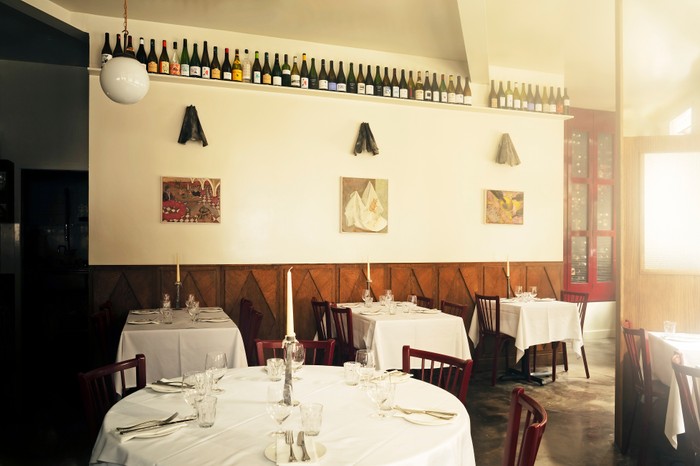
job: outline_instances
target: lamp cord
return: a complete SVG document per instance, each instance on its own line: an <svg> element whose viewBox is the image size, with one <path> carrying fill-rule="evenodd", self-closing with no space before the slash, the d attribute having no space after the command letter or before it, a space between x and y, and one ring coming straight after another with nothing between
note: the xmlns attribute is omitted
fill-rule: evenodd
<svg viewBox="0 0 700 466"><path fill-rule="evenodd" d="M123 32L125 39L129 36L128 32L127 20L128 6L128 0L124 0L124 24L123 22L124 27Z"/></svg>

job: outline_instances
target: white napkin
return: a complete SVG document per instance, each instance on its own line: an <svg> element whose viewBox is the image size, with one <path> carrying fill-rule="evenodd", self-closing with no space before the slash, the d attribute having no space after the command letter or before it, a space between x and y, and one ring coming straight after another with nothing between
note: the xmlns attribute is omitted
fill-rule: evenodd
<svg viewBox="0 0 700 466"><path fill-rule="evenodd" d="M276 465L283 465L294 464L297 466L296 463L289 462L289 445L286 444L284 436L280 435L277 439L276 444ZM304 465L314 464L320 459L317 453L316 444L312 436L305 436L305 443L308 453L311 458L309 461L303 462ZM299 463L302 463L303 452L301 447L296 443L298 432L294 436L294 441L293 450Z"/></svg>
<svg viewBox="0 0 700 466"><path fill-rule="evenodd" d="M115 430L111 432L118 438L120 443L123 443L135 438L155 438L171 434L172 433L179 429L187 426L187 423L183 422L176 424L168 425L157 428L141 430L142 431L136 431L125 434L120 434Z"/></svg>
<svg viewBox="0 0 700 466"><path fill-rule="evenodd" d="M199 322L218 323L223 323L228 321L230 319L226 318L198 318L197 321Z"/></svg>
<svg viewBox="0 0 700 466"><path fill-rule="evenodd" d="M127 321L127 324L140 325L154 324L158 324L159 322L158 321L153 319L148 319L150 320L131 320Z"/></svg>
<svg viewBox="0 0 700 466"><path fill-rule="evenodd" d="M161 312L158 310L153 310L146 309L142 310L135 310L131 311L131 314L136 315L143 315L158 314Z"/></svg>
<svg viewBox="0 0 700 466"><path fill-rule="evenodd" d="M206 313L210 313L223 312L223 309L219 307L200 307L200 312Z"/></svg>
<svg viewBox="0 0 700 466"><path fill-rule="evenodd" d="M147 384L147 388L148 387L157 392L166 393L180 393L182 390L180 386L174 385L165 385ZM182 377L177 377L172 379L162 378L158 380L161 382L173 382L180 385L182 381Z"/></svg>

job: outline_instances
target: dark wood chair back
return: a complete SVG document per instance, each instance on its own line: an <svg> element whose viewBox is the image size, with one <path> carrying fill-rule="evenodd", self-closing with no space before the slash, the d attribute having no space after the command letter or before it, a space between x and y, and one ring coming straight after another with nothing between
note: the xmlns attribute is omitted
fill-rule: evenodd
<svg viewBox="0 0 700 466"><path fill-rule="evenodd" d="M468 306L463 304L453 303L442 299L440 307L441 311L464 319L466 318L468 311Z"/></svg>
<svg viewBox="0 0 700 466"><path fill-rule="evenodd" d="M330 303L327 301L320 301L312 298L311 302L316 324L317 338L320 340L327 340L332 338L332 319L330 309Z"/></svg>
<svg viewBox="0 0 700 466"><path fill-rule="evenodd" d="M685 464L695 464L696 455L700 454L700 426L699 422L700 418L700 367L683 366L682 356L677 352L672 358L672 365L676 379L679 391L685 431L685 436L687 440L687 453L688 457Z"/></svg>
<svg viewBox="0 0 700 466"><path fill-rule="evenodd" d="M254 309L252 302L246 298L242 298L240 302L239 327L246 352L247 362L249 366L257 365L257 359L255 343L255 339L257 339L263 316L261 313Z"/></svg>
<svg viewBox="0 0 700 466"><path fill-rule="evenodd" d="M525 393L523 387L517 387L512 390L510 409L506 436L504 457L502 462L502 466L534 466L541 440L547 424L547 414L544 408L535 400Z"/></svg>
<svg viewBox="0 0 700 466"><path fill-rule="evenodd" d="M622 329L628 355L628 359L633 372L634 388L637 395L647 400L652 400L653 391L651 361L647 330L640 328L622 327Z"/></svg>
<svg viewBox="0 0 700 466"><path fill-rule="evenodd" d="M434 300L431 298L425 296L417 295L416 294L417 300L417 305L424 308L433 309L434 307Z"/></svg>
<svg viewBox="0 0 700 466"><path fill-rule="evenodd" d="M347 361L354 361L355 357L355 352L353 331L352 318L352 312L350 308L340 307L332 305L330 307L335 326L337 344L340 355L341 363Z"/></svg>
<svg viewBox="0 0 700 466"><path fill-rule="evenodd" d="M565 290L561 290L560 297L561 301L569 302L574 303L577 305L581 329L583 330L585 320L587 305L589 294L584 292L577 292Z"/></svg>
<svg viewBox="0 0 700 466"><path fill-rule="evenodd" d="M298 340L305 349L306 358L304 364L311 365L333 365L333 360L336 341L332 340ZM257 358L260 365L265 365L268 358L276 357L279 358L284 358L283 343L281 340L269 340L255 339L256 346Z"/></svg>
<svg viewBox="0 0 700 466"><path fill-rule="evenodd" d="M416 358L421 360L421 364L420 369L413 370L414 375L421 380L433 384L450 392L466 405L466 400L473 362L472 360L466 360L443 354L429 351L412 348L408 345L403 346L402 361L402 371L406 373L411 373L411 358Z"/></svg>
<svg viewBox="0 0 700 466"><path fill-rule="evenodd" d="M495 335L500 334L500 300L499 296L491 296L476 294L475 298L477 306L477 314L480 330L481 333L485 335Z"/></svg>
<svg viewBox="0 0 700 466"><path fill-rule="evenodd" d="M134 358L105 365L84 373L78 373L79 386L89 432L93 440L97 437L104 417L107 412L117 401L131 393L146 386L146 360L144 354L137 354ZM136 385L132 387L126 387L125 372L134 369L136 376ZM121 393L117 392L114 383L116 373L120 375Z"/></svg>

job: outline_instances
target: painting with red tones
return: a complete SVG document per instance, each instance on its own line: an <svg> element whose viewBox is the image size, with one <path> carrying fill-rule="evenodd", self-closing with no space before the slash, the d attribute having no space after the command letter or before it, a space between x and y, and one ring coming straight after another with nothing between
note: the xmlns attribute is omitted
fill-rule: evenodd
<svg viewBox="0 0 700 466"><path fill-rule="evenodd" d="M212 178L198 178L162 177L162 201L161 222L166 223L220 223L220 179Z"/></svg>

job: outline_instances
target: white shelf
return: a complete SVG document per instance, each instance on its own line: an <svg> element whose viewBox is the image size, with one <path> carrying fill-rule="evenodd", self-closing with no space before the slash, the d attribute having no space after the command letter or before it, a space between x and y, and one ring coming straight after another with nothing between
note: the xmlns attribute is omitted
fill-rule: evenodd
<svg viewBox="0 0 700 466"><path fill-rule="evenodd" d="M160 82L181 83L190 85L230 88L247 91L279 93L293 95L302 95L320 98L329 98L357 100L381 104L414 106L418 107L492 114L507 114L525 117L566 120L574 117L570 115L565 115L504 109L498 109L487 107L440 103L429 101L422 101L375 96L319 90L256 84L228 81L156 74L149 74L150 82ZM89 75L99 76L101 68L88 68Z"/></svg>

